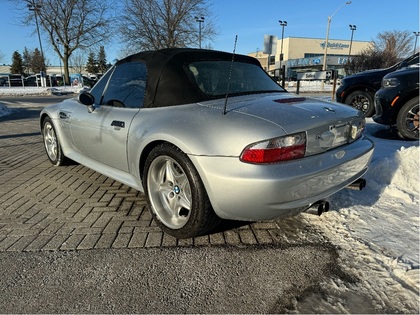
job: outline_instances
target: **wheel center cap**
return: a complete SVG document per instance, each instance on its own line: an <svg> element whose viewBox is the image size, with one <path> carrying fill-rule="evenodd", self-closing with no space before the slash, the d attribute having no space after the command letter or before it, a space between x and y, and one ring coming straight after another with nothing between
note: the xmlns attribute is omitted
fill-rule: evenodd
<svg viewBox="0 0 420 315"><path fill-rule="evenodd" d="M179 194L180 193L180 189L179 186L175 186L173 190L176 194Z"/></svg>

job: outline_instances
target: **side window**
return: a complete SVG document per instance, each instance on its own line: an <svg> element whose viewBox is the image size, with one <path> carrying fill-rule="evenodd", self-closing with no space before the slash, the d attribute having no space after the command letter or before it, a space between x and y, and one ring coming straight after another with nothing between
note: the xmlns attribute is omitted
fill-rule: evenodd
<svg viewBox="0 0 420 315"><path fill-rule="evenodd" d="M110 68L105 74L94 86L91 90L90 92L94 97L96 105L101 103L101 99L105 88L108 81L115 68L115 67Z"/></svg>
<svg viewBox="0 0 420 315"><path fill-rule="evenodd" d="M101 104L104 105L117 107L138 108L143 106L147 77L147 70L146 65L142 62L127 62L117 66L112 74L102 100Z"/></svg>

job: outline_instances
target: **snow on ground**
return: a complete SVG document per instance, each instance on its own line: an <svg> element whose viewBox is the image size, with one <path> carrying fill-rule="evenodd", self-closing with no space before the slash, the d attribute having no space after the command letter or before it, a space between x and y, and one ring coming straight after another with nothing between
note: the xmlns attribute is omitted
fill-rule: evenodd
<svg viewBox="0 0 420 315"><path fill-rule="evenodd" d="M6 106L0 103L0 117L5 116L11 114L12 110L10 109Z"/></svg>
<svg viewBox="0 0 420 315"><path fill-rule="evenodd" d="M331 210L318 217L307 218L310 224L317 226L330 241L340 249L341 268L363 281L361 285L350 288L333 283L325 284L329 288L333 287L337 295L346 296L351 292L358 291L362 295L371 296L373 291L376 295L376 310L398 310L408 314L419 309L419 191L419 166L420 156L419 141L407 141L396 139L384 139L376 135L386 133L385 127L374 123L372 119L367 119L366 135L375 142L375 152L369 170L364 177L367 181L367 186L363 191L344 190L330 197Z"/></svg>
<svg viewBox="0 0 420 315"><path fill-rule="evenodd" d="M334 291L337 296L348 296L353 291L372 298L378 310L397 310L408 313L419 309L418 301L419 291L419 183L419 168L420 156L419 141L405 141L397 138L387 137L387 127L374 123L372 119L367 118L366 135L375 142L375 152L369 169L366 175L367 187L361 191L344 190L330 197L331 210L321 216L308 215L303 218L317 228L335 245L340 249L340 258L342 269L362 280L362 284L355 284L352 289L342 283L332 282L324 284L329 292ZM15 93L13 88L0 88L0 95L23 95L21 91ZM10 110L0 102L0 116L9 114ZM311 90L316 92L318 87L313 85L304 87L300 91ZM328 310L328 300L324 309L320 308L320 312ZM339 312L341 306L337 306L331 311ZM332 98L319 96L320 99L329 100ZM292 91L294 87L290 85L287 90ZM51 93L50 89L41 93ZM344 305L343 310L350 311ZM54 93L61 92L56 89Z"/></svg>
<svg viewBox="0 0 420 315"><path fill-rule="evenodd" d="M44 88L40 87L6 87L2 86L0 89L0 96L23 96L40 95L65 94L73 93L77 93L82 90L89 88L85 87L75 86L53 87L48 87Z"/></svg>

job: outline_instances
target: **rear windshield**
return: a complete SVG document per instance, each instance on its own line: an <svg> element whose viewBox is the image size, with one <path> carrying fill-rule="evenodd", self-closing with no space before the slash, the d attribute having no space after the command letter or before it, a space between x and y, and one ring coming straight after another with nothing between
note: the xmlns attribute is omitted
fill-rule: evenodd
<svg viewBox="0 0 420 315"><path fill-rule="evenodd" d="M280 86L259 67L256 65L242 62L220 61L200 61L189 64L188 68L201 92L210 96L220 96L228 94L248 94L268 92L281 92L286 91Z"/></svg>

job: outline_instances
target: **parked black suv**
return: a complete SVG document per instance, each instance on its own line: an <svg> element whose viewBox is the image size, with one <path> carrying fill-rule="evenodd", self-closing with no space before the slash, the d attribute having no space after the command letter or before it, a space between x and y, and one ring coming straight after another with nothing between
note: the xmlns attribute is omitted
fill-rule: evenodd
<svg viewBox="0 0 420 315"><path fill-rule="evenodd" d="M382 78L388 73L419 63L419 53L417 53L389 68L382 69L370 70L344 77L341 82L340 86L336 92L336 101L350 105L362 111L366 117L370 117L375 113L374 100L375 91L380 90Z"/></svg>
<svg viewBox="0 0 420 315"><path fill-rule="evenodd" d="M378 123L397 127L399 136L406 139L419 139L419 65L392 72L383 77L381 89L375 94L375 107L376 113L373 117L373 120Z"/></svg>

